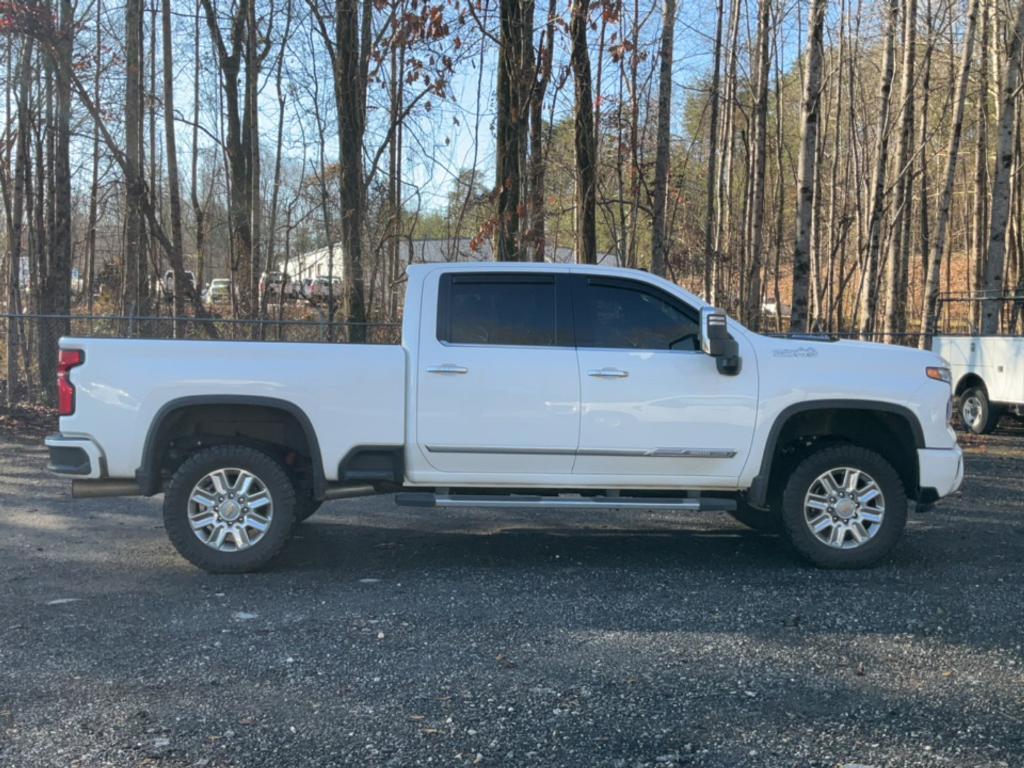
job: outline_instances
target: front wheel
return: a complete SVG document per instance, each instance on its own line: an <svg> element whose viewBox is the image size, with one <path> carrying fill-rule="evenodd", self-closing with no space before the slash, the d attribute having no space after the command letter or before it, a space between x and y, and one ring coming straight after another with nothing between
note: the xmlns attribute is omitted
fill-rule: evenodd
<svg viewBox="0 0 1024 768"><path fill-rule="evenodd" d="M164 523L169 538L179 553L199 568L216 573L239 573L257 570L271 561L281 550L292 532L295 510L295 491L282 465L263 452L248 447L226 445L203 449L183 463L174 474L165 492Z"/></svg>
<svg viewBox="0 0 1024 768"><path fill-rule="evenodd" d="M841 444L821 449L804 459L794 470L784 488L782 517L786 535L795 548L812 563L824 568L860 568L874 564L886 556L899 540L906 523L907 499L903 485L892 465L876 452L848 444Z"/></svg>

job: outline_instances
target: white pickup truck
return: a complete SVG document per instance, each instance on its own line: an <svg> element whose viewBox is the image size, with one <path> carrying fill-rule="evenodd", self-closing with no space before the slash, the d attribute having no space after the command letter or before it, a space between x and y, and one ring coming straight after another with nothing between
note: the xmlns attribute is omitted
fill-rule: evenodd
<svg viewBox="0 0 1024 768"><path fill-rule="evenodd" d="M952 381L962 423L966 429L976 434L986 434L994 430L1004 413L1024 414L1024 338L1017 336L941 335L933 338L932 350L947 360L952 372Z"/></svg>
<svg viewBox="0 0 1024 768"><path fill-rule="evenodd" d="M771 338L753 333L674 284L640 271L582 266L501 263L411 266L400 346L64 338L59 346L60 433L47 439L51 470L72 477L74 496L164 494L164 523L171 542L191 563L213 572L240 572L264 566L281 550L295 527L327 499L392 492L400 505L522 508L724 510L752 527L782 530L800 554L822 567L862 567L889 553L904 529L910 499L925 507L960 487L963 457L951 427L950 373L936 354L901 347L806 338Z"/></svg>

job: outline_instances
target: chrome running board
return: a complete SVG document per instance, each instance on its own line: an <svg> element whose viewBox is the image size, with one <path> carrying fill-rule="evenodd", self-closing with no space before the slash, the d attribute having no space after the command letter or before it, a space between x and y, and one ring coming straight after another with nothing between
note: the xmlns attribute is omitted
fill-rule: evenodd
<svg viewBox="0 0 1024 768"><path fill-rule="evenodd" d="M598 496L567 495L483 494L478 495L424 492L407 492L395 494L395 503L402 506L437 508L528 508L665 510L688 511L733 511L737 503L731 499L691 497L668 498L616 496L612 495Z"/></svg>

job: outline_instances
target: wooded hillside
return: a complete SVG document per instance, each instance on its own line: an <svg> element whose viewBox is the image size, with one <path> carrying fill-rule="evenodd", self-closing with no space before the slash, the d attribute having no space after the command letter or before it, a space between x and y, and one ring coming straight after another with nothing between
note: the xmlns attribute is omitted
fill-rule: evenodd
<svg viewBox="0 0 1024 768"><path fill-rule="evenodd" d="M260 337L266 320L307 319L327 324L327 340L381 340L374 330L399 321L406 263L414 240L469 238L506 260L546 260L556 247L572 247L580 263L611 253L618 263L662 273L761 331L827 330L924 345L933 326L939 292L1024 293L1021 78L1024 3L1019 0L758 0L559 0L40 0L0 3L3 132L0 149L6 400L42 397L55 371L55 338L72 327L65 314L118 316L120 333ZM1021 323L1016 303L993 301L955 306L958 328L991 331ZM319 301L282 283L300 254L328 247ZM217 277L232 281L220 304L203 291ZM251 324L218 325L216 318L255 321ZM156 324L153 317L194 318Z"/></svg>

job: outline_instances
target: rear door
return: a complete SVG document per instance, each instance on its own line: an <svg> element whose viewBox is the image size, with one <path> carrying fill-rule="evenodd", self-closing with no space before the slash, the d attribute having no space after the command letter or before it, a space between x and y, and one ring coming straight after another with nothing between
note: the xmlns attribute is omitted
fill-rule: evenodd
<svg viewBox="0 0 1024 768"><path fill-rule="evenodd" d="M437 287L437 319L424 317L420 331L417 378L417 444L429 464L439 472L478 473L492 477L526 474L537 475L570 474L578 442L580 387L578 365L574 346L568 273L544 272L453 271L439 274L436 286L428 284L423 306L432 306L430 291Z"/></svg>
<svg viewBox="0 0 1024 768"><path fill-rule="evenodd" d="M718 373L715 359L700 352L699 312L672 294L644 281L579 274L574 279L574 301L581 382L581 432L575 475L617 476L619 484L634 482L687 486L730 486L738 478L749 451L756 419L757 375L752 359L735 377Z"/></svg>

